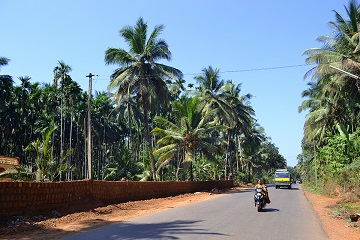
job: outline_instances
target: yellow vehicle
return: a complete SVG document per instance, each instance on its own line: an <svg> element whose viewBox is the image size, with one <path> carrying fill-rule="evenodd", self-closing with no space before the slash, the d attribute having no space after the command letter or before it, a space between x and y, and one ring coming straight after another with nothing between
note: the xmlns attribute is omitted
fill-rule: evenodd
<svg viewBox="0 0 360 240"><path fill-rule="evenodd" d="M275 188L277 189L281 187L286 187L290 189L291 189L291 181L290 172L286 169L277 169L275 173Z"/></svg>

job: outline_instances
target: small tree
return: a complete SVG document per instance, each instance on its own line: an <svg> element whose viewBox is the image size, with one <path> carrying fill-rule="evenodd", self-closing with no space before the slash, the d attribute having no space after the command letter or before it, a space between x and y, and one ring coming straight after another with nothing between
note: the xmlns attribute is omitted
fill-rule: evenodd
<svg viewBox="0 0 360 240"><path fill-rule="evenodd" d="M60 173L66 170L67 164L63 161L71 154L71 150L69 150L58 159L54 159L52 156L51 139L52 134L55 129L52 125L48 130L48 131L44 133L44 137L43 142L39 139L30 143L25 150L28 151L35 151L36 157L35 162L36 168L36 178L35 176L36 181L52 181L60 176Z"/></svg>

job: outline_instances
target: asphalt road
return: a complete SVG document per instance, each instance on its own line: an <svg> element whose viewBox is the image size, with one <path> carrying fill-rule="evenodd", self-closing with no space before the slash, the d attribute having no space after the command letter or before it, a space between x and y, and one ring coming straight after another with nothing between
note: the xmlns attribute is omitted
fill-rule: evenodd
<svg viewBox="0 0 360 240"><path fill-rule="evenodd" d="M321 223L311 205L307 200L300 186L294 184L292 189L277 189L273 186L268 186L271 203L267 205L263 212L257 212L253 202L253 189L245 190L202 202L192 204L142 217L136 218L130 221L122 222L65 238L66 240L79 239L90 240L109 239L113 240L126 239L182 239L186 240L199 239L213 240L224 239L248 239L255 240L259 239L270 240L318 240L329 239L322 227Z"/></svg>

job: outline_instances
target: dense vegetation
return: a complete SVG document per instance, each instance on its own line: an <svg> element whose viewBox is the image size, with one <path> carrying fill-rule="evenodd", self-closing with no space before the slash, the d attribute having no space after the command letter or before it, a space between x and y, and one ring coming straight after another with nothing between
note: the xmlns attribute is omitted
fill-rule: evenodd
<svg viewBox="0 0 360 240"><path fill-rule="evenodd" d="M180 70L162 63L171 59L171 54L168 44L158 37L165 28L161 25L157 26L148 34L147 25L141 17L134 26L126 26L119 31L129 49L108 48L105 52L105 63L118 66L110 77L109 92L97 92L90 98L71 76L72 68L61 60L54 68L53 84L42 84L38 81L49 82L49 79L36 79L32 81L30 77L19 77L20 86L14 85L13 76L0 75L0 155L15 156L21 158L21 167L11 175L16 179L43 181L65 181L88 178L110 180L118 180L125 178L132 180L203 180L226 179L232 176L239 181L251 181L260 176L271 177L275 169L286 167L286 161L256 121L255 112L250 103L251 94L241 94L241 85L221 78L219 69L208 66L195 78L197 85L191 84L184 86L185 81ZM91 175L87 174L88 103L91 99ZM11 60L1 56L0 61L1 71Z"/></svg>
<svg viewBox="0 0 360 240"><path fill-rule="evenodd" d="M360 7L356 0L351 0L345 8L347 16L342 16L335 10L335 21L328 22L333 35L317 37L324 47L307 49L304 53L308 64L315 64L315 67L306 73L305 77L311 77L309 88L301 93L305 99L298 111L307 111L307 117L304 127L304 136L302 144L303 152L298 158L297 171L305 182L322 187L327 193L342 192L347 193L348 200L356 201L360 199L360 114L360 64Z"/></svg>

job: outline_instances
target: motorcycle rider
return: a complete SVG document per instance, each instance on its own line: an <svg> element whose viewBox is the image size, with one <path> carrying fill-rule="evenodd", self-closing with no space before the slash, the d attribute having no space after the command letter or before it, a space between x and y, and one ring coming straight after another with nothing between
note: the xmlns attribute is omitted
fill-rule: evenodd
<svg viewBox="0 0 360 240"><path fill-rule="evenodd" d="M263 189L264 193L265 193L265 197L266 203L270 203L271 202L270 200L268 191L263 179L258 179L258 183L255 186L255 192L257 188L259 188Z"/></svg>

